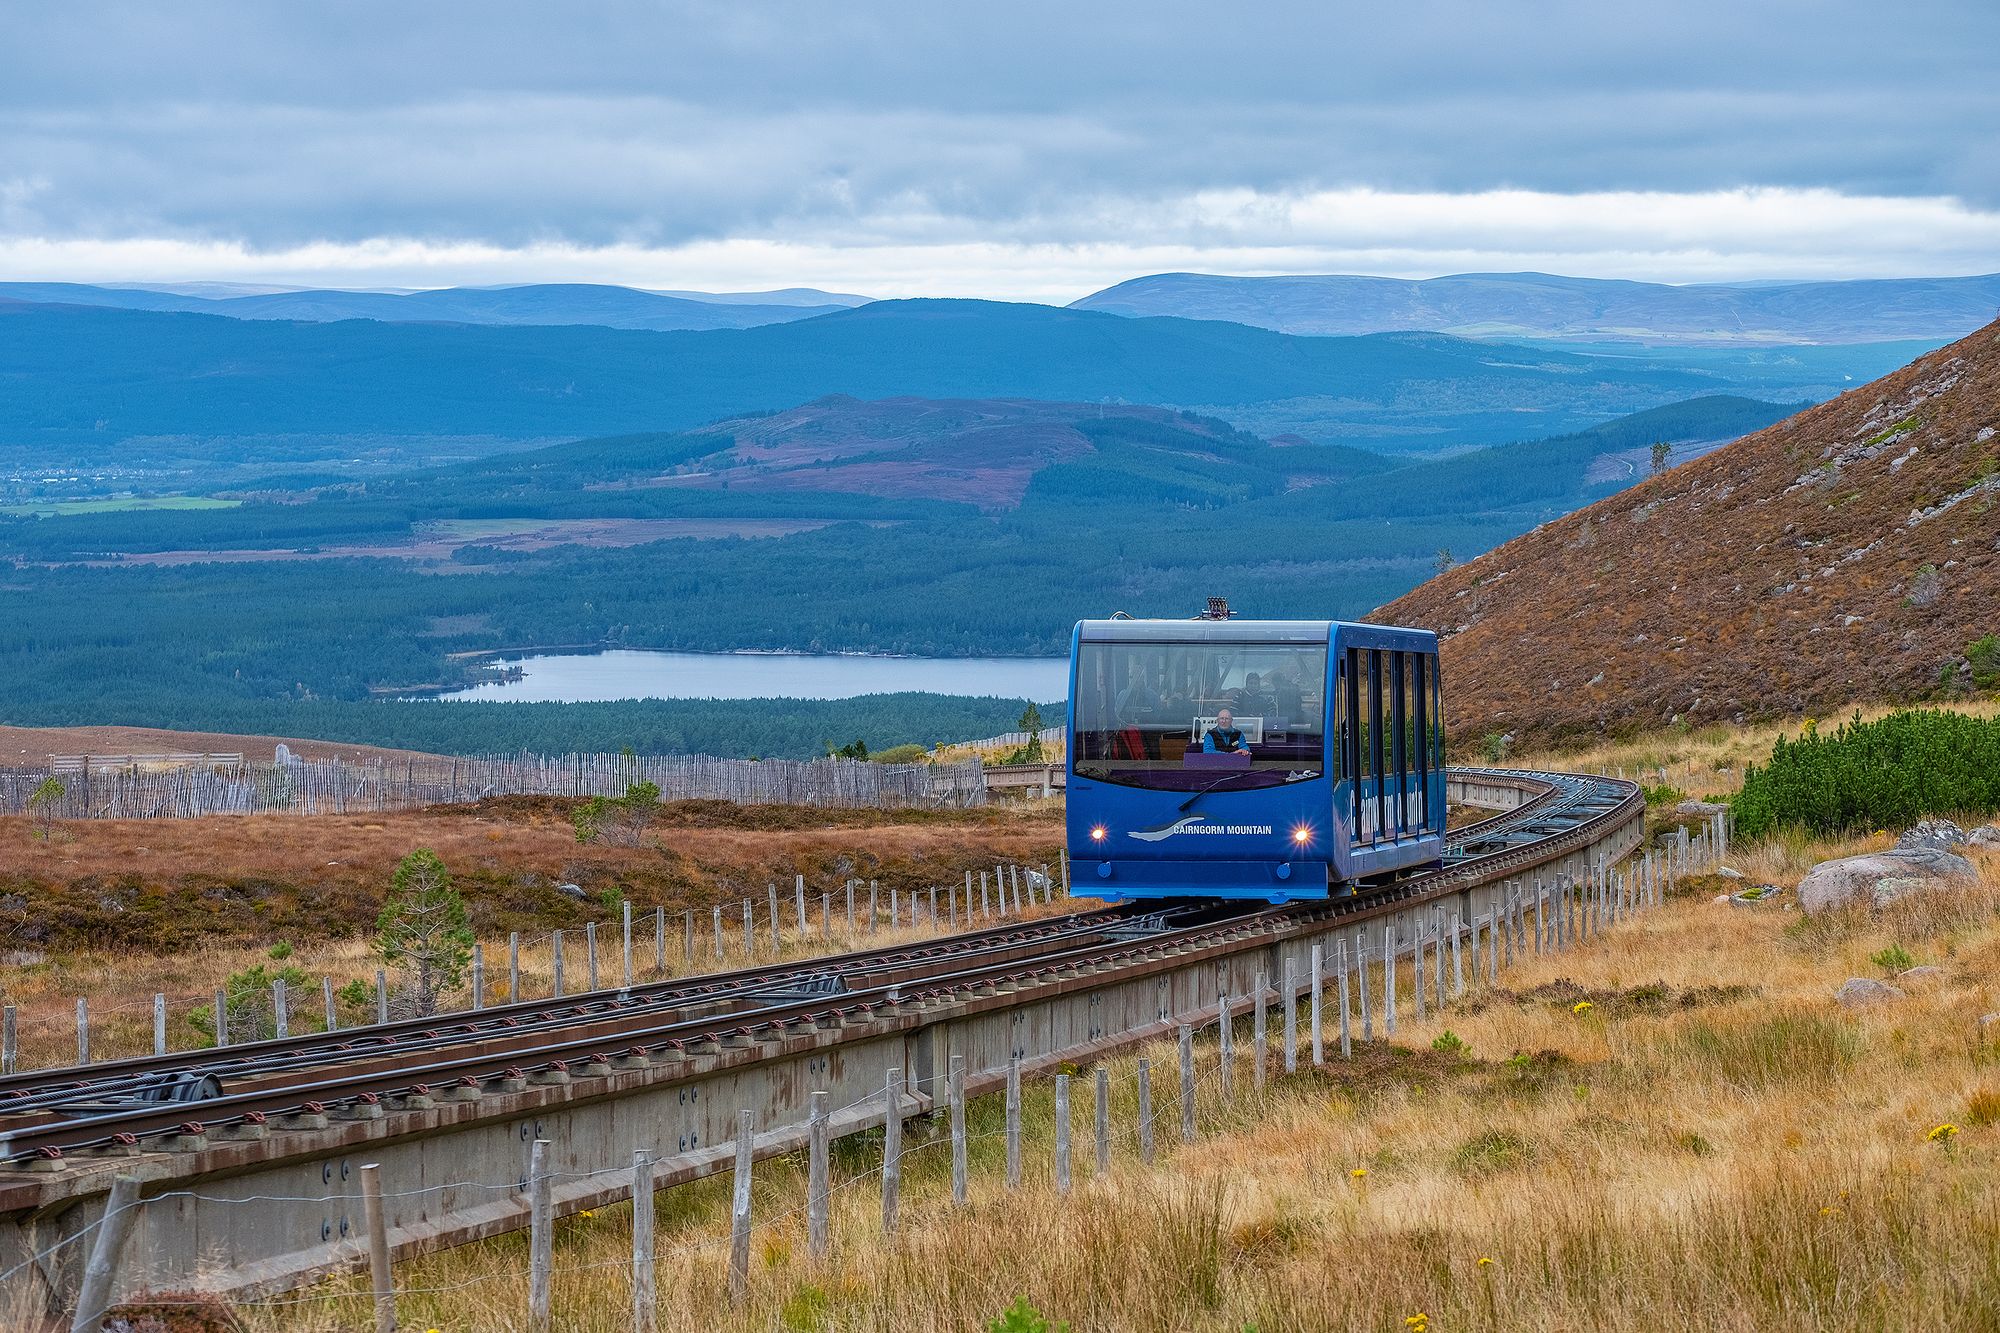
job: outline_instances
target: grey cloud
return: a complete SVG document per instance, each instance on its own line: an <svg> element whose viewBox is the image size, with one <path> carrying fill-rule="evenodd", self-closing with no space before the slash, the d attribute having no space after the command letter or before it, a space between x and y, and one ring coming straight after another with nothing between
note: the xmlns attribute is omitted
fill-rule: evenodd
<svg viewBox="0 0 2000 1333"><path fill-rule="evenodd" d="M1480 4L1459 0L1383 5L1006 4L377 4L335 5L79 5L14 16L0 54L0 222L17 235L218 237L266 246L393 234L488 241L667 244L715 236L916 230L933 214L1018 240L1075 241L1078 218L1206 189L1707 189L1776 184L2000 202L1999 8L1987 1L1895 7L1872 3Z"/></svg>

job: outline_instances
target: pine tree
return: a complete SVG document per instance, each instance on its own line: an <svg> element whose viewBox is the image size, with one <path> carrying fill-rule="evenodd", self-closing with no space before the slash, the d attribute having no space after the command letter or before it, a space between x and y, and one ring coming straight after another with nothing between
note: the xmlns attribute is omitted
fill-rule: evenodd
<svg viewBox="0 0 2000 1333"><path fill-rule="evenodd" d="M404 976L404 988L416 1017L435 1015L441 996L463 985L474 941L465 904L452 885L449 873L441 859L431 849L419 848L402 859L393 875L391 892L377 920L376 954Z"/></svg>

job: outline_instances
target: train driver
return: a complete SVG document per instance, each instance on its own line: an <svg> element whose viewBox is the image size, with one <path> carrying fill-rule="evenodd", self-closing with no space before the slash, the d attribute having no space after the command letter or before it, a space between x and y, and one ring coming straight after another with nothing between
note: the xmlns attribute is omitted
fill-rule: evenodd
<svg viewBox="0 0 2000 1333"><path fill-rule="evenodd" d="M1234 725L1234 716L1232 710L1225 707L1218 711L1215 725L1204 734L1202 749L1208 753L1234 753L1249 756L1251 751L1243 732Z"/></svg>

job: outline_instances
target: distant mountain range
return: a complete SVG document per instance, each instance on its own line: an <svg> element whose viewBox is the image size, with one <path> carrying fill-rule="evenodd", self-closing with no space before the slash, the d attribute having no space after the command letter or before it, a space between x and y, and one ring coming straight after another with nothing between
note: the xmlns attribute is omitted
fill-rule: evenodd
<svg viewBox="0 0 2000 1333"><path fill-rule="evenodd" d="M30 459L126 464L198 443L206 458L267 458L277 438L329 440L317 457L354 458L356 443L427 437L550 440L637 431L682 430L727 416L776 409L823 397L1033 398L1069 402L1141 403L1201 410L1264 436L1295 432L1321 443L1404 436L1417 447L1478 445L1551 435L1682 398L1752 387L1759 396L1799 398L1817 371L1752 385L1730 373L1552 350L1493 346L1432 333L1301 338L1238 325L1173 319L1130 320L1096 312L970 301L885 301L758 328L696 332L369 322L299 323L0 300L0 452L28 450Z"/></svg>
<svg viewBox="0 0 2000 1333"><path fill-rule="evenodd" d="M1456 731L1544 737L1810 713L1861 701L1946 698L1977 687L1974 643L2000 632L2000 554L1993 508L2000 503L2000 321L1896 372L1518 537L1376 611L1382 622L1432 627L1440 633Z"/></svg>
<svg viewBox="0 0 2000 1333"><path fill-rule="evenodd" d="M359 319L393 322L440 322L494 325L586 325L645 330L700 330L750 327L792 320L867 303L868 298L798 288L756 293L651 292L620 286L588 284L552 284L411 291L261 288L202 283L122 286L92 284L0 282L0 299L149 311L210 314L242 319L324 322Z"/></svg>
<svg viewBox="0 0 2000 1333"><path fill-rule="evenodd" d="M1164 316L1236 322L1293 334L1354 335L1400 330L1439 331L1470 338L1608 340L1675 345L1769 345L1956 338L1980 327L2000 313L2000 274L1967 277L1676 286L1528 273L1459 275L1418 281L1351 275L1247 277L1176 273L1135 278L1076 301L1072 307L1132 316Z"/></svg>

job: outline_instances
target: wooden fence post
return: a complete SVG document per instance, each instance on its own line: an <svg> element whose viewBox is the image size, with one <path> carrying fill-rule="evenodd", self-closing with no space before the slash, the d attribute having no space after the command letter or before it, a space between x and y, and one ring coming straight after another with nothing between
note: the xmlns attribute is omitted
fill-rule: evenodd
<svg viewBox="0 0 2000 1333"><path fill-rule="evenodd" d="M1362 1041L1374 1041L1374 1013L1368 1009L1368 938L1357 930L1354 934L1354 989L1361 992L1358 998L1362 1012Z"/></svg>
<svg viewBox="0 0 2000 1333"><path fill-rule="evenodd" d="M1412 953L1413 957L1412 978L1413 1010L1415 1019L1420 1023L1425 1020L1426 1012L1424 989L1424 938L1422 921L1420 916L1413 924L1412 937Z"/></svg>
<svg viewBox="0 0 2000 1333"><path fill-rule="evenodd" d="M17 1073L18 1057L18 1031L16 1006L9 1004L0 1009L0 1072L9 1075Z"/></svg>
<svg viewBox="0 0 2000 1333"><path fill-rule="evenodd" d="M289 1037L289 1008L285 981L282 977L272 980L272 999L275 1037L282 1039Z"/></svg>
<svg viewBox="0 0 2000 1333"><path fill-rule="evenodd" d="M657 1297L656 1290L654 1168L649 1155L643 1149L633 1151L632 1211L632 1287L633 1327L636 1333L657 1333Z"/></svg>
<svg viewBox="0 0 2000 1333"><path fill-rule="evenodd" d="M808 936L808 924L803 873L795 874L795 902L797 921L797 933L802 940Z"/></svg>
<svg viewBox="0 0 2000 1333"><path fill-rule="evenodd" d="M1342 1060L1352 1060L1352 1050L1350 1007L1350 986L1347 947L1344 941L1338 945L1338 984L1340 1019L1340 1047Z"/></svg>
<svg viewBox="0 0 2000 1333"><path fill-rule="evenodd" d="M1324 952L1322 944L1313 944L1310 950L1310 1012L1312 1063L1316 1068L1324 1064L1323 989Z"/></svg>
<svg viewBox="0 0 2000 1333"><path fill-rule="evenodd" d="M845 884L846 929L848 938L852 939L855 933L856 923L855 890L855 881L850 877Z"/></svg>
<svg viewBox="0 0 2000 1333"><path fill-rule="evenodd" d="M1445 929L1442 906L1433 908L1433 983L1432 996L1441 1014L1446 1004L1446 996L1444 978Z"/></svg>
<svg viewBox="0 0 2000 1333"><path fill-rule="evenodd" d="M1055 1186L1059 1194L1068 1194L1071 1188L1071 1158L1070 1075L1058 1074L1055 1079Z"/></svg>
<svg viewBox="0 0 2000 1333"><path fill-rule="evenodd" d="M1463 919L1458 907L1454 906L1451 941L1451 949L1454 996L1464 996L1465 986L1461 950L1464 927Z"/></svg>
<svg viewBox="0 0 2000 1333"><path fill-rule="evenodd" d="M1254 974L1252 1040L1253 1066L1253 1089L1260 1095L1266 1090L1268 1054L1268 989L1266 976L1261 968Z"/></svg>
<svg viewBox="0 0 2000 1333"><path fill-rule="evenodd" d="M1195 1095L1192 1029L1183 1023L1178 1029L1182 1141L1191 1144L1196 1136L1195 1113Z"/></svg>
<svg viewBox="0 0 2000 1333"><path fill-rule="evenodd" d="M90 1043L87 998L79 997L76 1002L76 1036L77 1066L84 1066L90 1064Z"/></svg>
<svg viewBox="0 0 2000 1333"><path fill-rule="evenodd" d="M397 1325L393 1282L384 1208L378 1163L367 1163L360 1166L360 1183L367 1236L376 1333L394 1333Z"/></svg>
<svg viewBox="0 0 2000 1333"><path fill-rule="evenodd" d="M1109 1069L1100 1064L1094 1070L1094 1123L1096 1143L1096 1175L1103 1176L1109 1172L1111 1146L1109 1100Z"/></svg>
<svg viewBox="0 0 2000 1333"><path fill-rule="evenodd" d="M747 1297L751 1228L751 1190L754 1156L754 1113L749 1107L739 1109L735 1157L731 1217L731 1243L728 1286L731 1303L740 1305Z"/></svg>
<svg viewBox="0 0 2000 1333"><path fill-rule="evenodd" d="M163 993L156 993L153 998L153 1020L154 1052L155 1056L164 1056L167 1052L167 1025L166 998Z"/></svg>
<svg viewBox="0 0 2000 1333"><path fill-rule="evenodd" d="M990 920L992 915L989 895L988 878L988 872L982 868L979 872L981 917Z"/></svg>
<svg viewBox="0 0 2000 1333"><path fill-rule="evenodd" d="M474 1011L482 1010L484 1006L484 977L485 969L482 944L474 943L470 971L471 993L471 1004Z"/></svg>
<svg viewBox="0 0 2000 1333"><path fill-rule="evenodd" d="M631 902L627 899L623 904L623 988L628 989L633 985L633 911Z"/></svg>
<svg viewBox="0 0 2000 1333"><path fill-rule="evenodd" d="M532 1143L530 1163L530 1268L529 1323L534 1333L548 1333L551 1319L551 1303L553 1216L549 1162L550 1140L537 1139Z"/></svg>
<svg viewBox="0 0 2000 1333"><path fill-rule="evenodd" d="M741 903L744 953L746 959L754 958L756 941L755 934L753 901L746 897Z"/></svg>
<svg viewBox="0 0 2000 1333"><path fill-rule="evenodd" d="M588 992L595 992L601 989L596 923L593 921L586 924L586 953Z"/></svg>
<svg viewBox="0 0 2000 1333"><path fill-rule="evenodd" d="M1225 984L1218 994L1218 1025L1219 1077L1221 1096L1226 1103L1233 1098L1233 1067L1234 1055L1233 1032L1233 1007Z"/></svg>
<svg viewBox="0 0 2000 1333"><path fill-rule="evenodd" d="M722 908L717 905L712 907L712 932L713 956L719 962L726 957L721 916Z"/></svg>
<svg viewBox="0 0 2000 1333"><path fill-rule="evenodd" d="M120 1175L113 1180L83 1277L71 1329L73 1333L97 1333L106 1313L115 1300L115 1276L124 1245L136 1216L139 1199L139 1180L136 1176Z"/></svg>
<svg viewBox="0 0 2000 1333"><path fill-rule="evenodd" d="M967 1202L968 1188L968 1172L964 1056L954 1055L950 1058L948 1081L950 1116L952 1179L953 1204L962 1206Z"/></svg>
<svg viewBox="0 0 2000 1333"><path fill-rule="evenodd" d="M560 928L552 932L552 994L554 998L562 998L566 992L564 933Z"/></svg>
<svg viewBox="0 0 2000 1333"><path fill-rule="evenodd" d="M1392 924L1384 927L1382 952L1383 956L1383 1012L1385 1037L1392 1037L1397 1031L1397 978L1398 962L1394 928Z"/></svg>
<svg viewBox="0 0 2000 1333"><path fill-rule="evenodd" d="M509 982L508 999L509 1003L518 1003L521 999L520 950L520 937L518 932L509 932Z"/></svg>
<svg viewBox="0 0 2000 1333"><path fill-rule="evenodd" d="M1005 1097L1005 1132L1007 1184L1009 1189L1019 1189L1022 1177L1021 1150L1021 1085L1019 1056L1010 1057L1007 1073Z"/></svg>
<svg viewBox="0 0 2000 1333"><path fill-rule="evenodd" d="M227 994L224 989L217 989L214 994L213 1009L215 1036L215 1047L221 1048L229 1045Z"/></svg>
<svg viewBox="0 0 2000 1333"><path fill-rule="evenodd" d="M808 1252L816 1259L825 1257L829 1247L830 1210L829 1158L830 1150L828 1092L816 1089L810 1094L808 1183Z"/></svg>
<svg viewBox="0 0 2000 1333"><path fill-rule="evenodd" d="M1298 997L1292 958L1287 954L1282 960L1284 1019L1283 1025L1284 1043L1283 1061L1285 1073L1290 1074L1297 1072L1297 1009Z"/></svg>
<svg viewBox="0 0 2000 1333"><path fill-rule="evenodd" d="M1137 1063L1137 1124L1141 1161L1150 1167L1155 1162L1155 1152L1150 1057L1140 1056Z"/></svg>
<svg viewBox="0 0 2000 1333"><path fill-rule="evenodd" d="M767 886L767 894L772 948L775 954L782 951L782 940L778 893L774 881L768 881Z"/></svg>
<svg viewBox="0 0 2000 1333"><path fill-rule="evenodd" d="M868 932L871 936L876 933L879 925L879 882L872 878L869 882L869 928Z"/></svg>
<svg viewBox="0 0 2000 1333"><path fill-rule="evenodd" d="M901 1098L903 1089L903 1076L901 1067L892 1067L886 1072L882 1180L882 1227L885 1235L893 1235L897 1228L901 1174L902 1138Z"/></svg>
<svg viewBox="0 0 2000 1333"><path fill-rule="evenodd" d="M664 906L655 906L655 977L664 977L666 965L665 960L666 939L665 912Z"/></svg>

